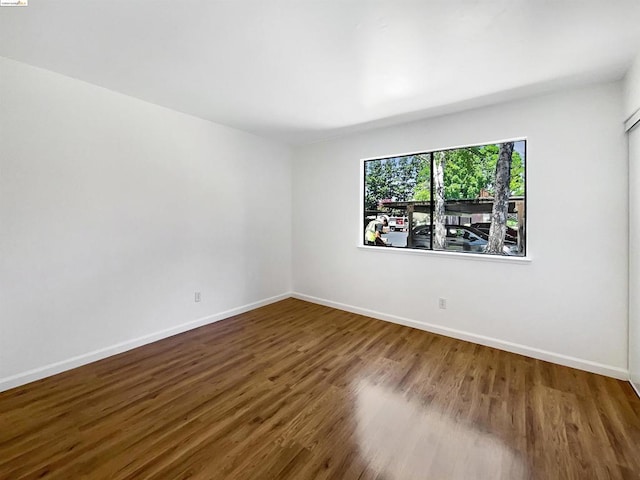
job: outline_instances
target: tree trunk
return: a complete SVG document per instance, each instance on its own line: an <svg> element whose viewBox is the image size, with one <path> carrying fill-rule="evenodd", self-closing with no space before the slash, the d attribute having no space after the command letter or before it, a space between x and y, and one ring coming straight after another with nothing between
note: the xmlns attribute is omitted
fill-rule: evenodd
<svg viewBox="0 0 640 480"><path fill-rule="evenodd" d="M488 243L486 253L497 254L502 254L503 252L506 229L508 206L510 194L510 178L512 155L514 146L514 142L505 142L500 147L496 166L495 181L495 190L494 199Z"/></svg>
<svg viewBox="0 0 640 480"><path fill-rule="evenodd" d="M446 152L434 152L434 212L433 224L434 232L432 232L433 240L433 250L443 250L446 246L445 209L444 171L446 162Z"/></svg>
<svg viewBox="0 0 640 480"><path fill-rule="evenodd" d="M406 225L408 234L407 239L407 247L412 249L413 245L413 222L414 204L408 204L407 207L406 212L408 225Z"/></svg>

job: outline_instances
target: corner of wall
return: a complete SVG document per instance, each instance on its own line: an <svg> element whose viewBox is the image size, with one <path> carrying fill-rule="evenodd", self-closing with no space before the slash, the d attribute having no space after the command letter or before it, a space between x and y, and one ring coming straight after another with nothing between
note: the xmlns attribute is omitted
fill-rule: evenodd
<svg viewBox="0 0 640 480"><path fill-rule="evenodd" d="M626 128L628 129L640 119L640 50L639 50L623 80L624 110L624 119L626 123ZM635 121L631 122L632 117L636 117Z"/></svg>

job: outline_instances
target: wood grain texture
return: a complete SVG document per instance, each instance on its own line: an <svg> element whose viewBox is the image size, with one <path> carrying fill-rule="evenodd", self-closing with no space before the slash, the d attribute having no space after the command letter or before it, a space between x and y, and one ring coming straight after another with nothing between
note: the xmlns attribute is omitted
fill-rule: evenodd
<svg viewBox="0 0 640 480"><path fill-rule="evenodd" d="M640 401L625 382L293 299L289 299L0 394L0 479L9 479L349 479L640 479Z"/></svg>

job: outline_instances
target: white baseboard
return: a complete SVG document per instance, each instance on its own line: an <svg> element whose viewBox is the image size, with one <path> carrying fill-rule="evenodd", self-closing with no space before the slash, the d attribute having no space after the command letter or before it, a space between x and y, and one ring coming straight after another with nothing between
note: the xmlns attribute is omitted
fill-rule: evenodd
<svg viewBox="0 0 640 480"><path fill-rule="evenodd" d="M0 392L50 376L115 355L168 337L231 317L291 297L291 293L286 293L248 304L225 311L207 316L163 330L80 355L8 377L0 379Z"/></svg>
<svg viewBox="0 0 640 480"><path fill-rule="evenodd" d="M294 292L282 294L194 320L177 326L100 349L8 377L0 379L0 392L50 376L139 347L190 330L209 324L291 297L310 302L418 329L484 345L546 361L624 380L629 380L629 372L625 369L606 365L497 339L392 315ZM630 382L632 386L640 397L640 385Z"/></svg>
<svg viewBox="0 0 640 480"><path fill-rule="evenodd" d="M480 335L405 318L311 296L294 292L292 297L313 303L319 304L346 311L430 332L495 348L506 351L523 355L557 364L628 381L630 376L628 370L591 361L577 358L540 349Z"/></svg>

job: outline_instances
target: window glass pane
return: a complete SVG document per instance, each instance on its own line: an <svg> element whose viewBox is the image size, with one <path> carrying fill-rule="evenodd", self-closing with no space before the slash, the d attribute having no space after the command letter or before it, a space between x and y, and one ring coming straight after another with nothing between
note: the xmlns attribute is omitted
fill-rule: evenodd
<svg viewBox="0 0 640 480"><path fill-rule="evenodd" d="M364 170L365 174L364 183L365 243L371 245L375 244L396 247L407 247L409 234L412 226L428 224L430 205L430 154L421 154L366 161ZM381 232L376 236L376 230Z"/></svg>
<svg viewBox="0 0 640 480"><path fill-rule="evenodd" d="M432 249L446 251L524 256L525 252L525 218L526 212L525 167L526 141L521 140L497 144L492 144L437 151L405 156L366 161L364 182L365 244L403 248Z"/></svg>

